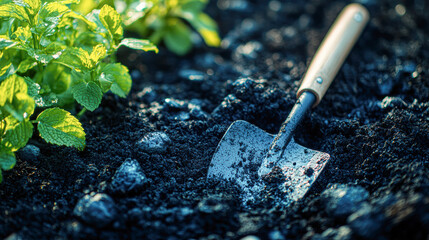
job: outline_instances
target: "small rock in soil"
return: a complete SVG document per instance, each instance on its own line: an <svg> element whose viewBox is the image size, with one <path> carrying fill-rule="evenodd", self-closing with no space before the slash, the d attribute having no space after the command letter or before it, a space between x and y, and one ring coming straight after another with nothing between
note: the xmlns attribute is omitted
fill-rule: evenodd
<svg viewBox="0 0 429 240"><path fill-rule="evenodd" d="M114 220L116 216L115 204L112 198L106 194L102 193L98 193L96 194L90 194L85 196L79 200L73 211L74 215L78 217L85 222L98 228L101 228L106 226Z"/></svg>
<svg viewBox="0 0 429 240"><path fill-rule="evenodd" d="M269 232L268 236L270 240L285 240L285 238L282 233L278 230L274 230L274 231Z"/></svg>
<svg viewBox="0 0 429 240"><path fill-rule="evenodd" d="M400 108L407 107L407 105L401 98L397 97L390 97L388 96L384 98L381 103L381 107L384 109L392 108L396 107Z"/></svg>
<svg viewBox="0 0 429 240"><path fill-rule="evenodd" d="M204 81L205 77L205 74L202 72L196 70L188 69L181 69L178 74L182 79L191 81L192 82L200 82Z"/></svg>
<svg viewBox="0 0 429 240"><path fill-rule="evenodd" d="M134 159L128 158L118 169L115 174L112 181L111 186L113 193L119 193L123 194L137 191L141 189L149 182L147 178L143 172L141 167L138 162Z"/></svg>
<svg viewBox="0 0 429 240"><path fill-rule="evenodd" d="M37 160L39 155L40 155L40 150L37 146L29 144L17 152L18 155L21 160L31 162L31 161L35 161Z"/></svg>
<svg viewBox="0 0 429 240"><path fill-rule="evenodd" d="M313 239L314 240L348 240L352 239L352 230L347 226L341 226L339 229L329 228L326 230L321 234L317 234Z"/></svg>
<svg viewBox="0 0 429 240"><path fill-rule="evenodd" d="M162 153L166 151L168 146L171 142L171 140L166 133L162 132L151 132L144 135L144 136L137 144L140 149L149 153Z"/></svg>
<svg viewBox="0 0 429 240"><path fill-rule="evenodd" d="M185 108L186 108L187 104L183 101L171 98L168 98L164 100L164 104L163 105L166 110L181 110Z"/></svg>
<svg viewBox="0 0 429 240"><path fill-rule="evenodd" d="M325 203L326 207L326 211L336 217L341 218L345 218L351 214L357 211L368 198L369 194L365 189L359 186L349 186L341 184L335 184L328 188L322 193L321 197Z"/></svg>
<svg viewBox="0 0 429 240"><path fill-rule="evenodd" d="M263 47L261 43L256 41L250 41L250 42L238 46L234 53L233 59L238 60L242 59L242 57L244 57L248 59L255 59L258 57L258 53L263 49Z"/></svg>
<svg viewBox="0 0 429 240"><path fill-rule="evenodd" d="M362 208L358 211L348 217L347 221L354 233L359 236L366 239L378 239L382 237L382 229L385 219L383 215L376 211L373 211L372 207L368 204L364 204Z"/></svg>
<svg viewBox="0 0 429 240"><path fill-rule="evenodd" d="M260 240L260 238L256 236L252 235L248 235L248 236L242 238L239 240Z"/></svg>

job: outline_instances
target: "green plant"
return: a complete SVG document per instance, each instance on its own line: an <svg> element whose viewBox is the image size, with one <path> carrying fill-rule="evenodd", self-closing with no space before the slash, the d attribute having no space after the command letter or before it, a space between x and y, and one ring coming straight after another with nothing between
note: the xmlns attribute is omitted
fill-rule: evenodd
<svg viewBox="0 0 429 240"><path fill-rule="evenodd" d="M131 88L131 78L126 67L119 63L115 63L114 54L120 46L126 46L134 49L148 51L157 51L157 47L147 40L123 38L123 30L121 17L114 9L107 5L95 10L84 16L71 10L70 4L78 3L80 0L0 0L0 156L0 183L2 179L1 170L10 170L16 162L14 152L26 145L33 132L33 124L37 124L37 129L41 137L50 143L75 147L82 151L85 146L85 133L78 119L64 109L72 107L75 101L84 107L79 114L87 110L93 111L99 106L104 93L110 91L121 97L126 97ZM37 117L32 116L36 112L40 112Z"/></svg>
<svg viewBox="0 0 429 240"><path fill-rule="evenodd" d="M122 17L127 30L133 31L139 33L142 37L150 39L153 43L158 44L161 40L172 51L180 55L186 54L192 47L192 32L188 24L192 26L200 35L208 46L220 46L220 39L218 33L216 22L209 16L203 12L203 11L209 0L114 0L91 0L82 2L78 9L79 11L84 12L93 7L108 4L115 7Z"/></svg>

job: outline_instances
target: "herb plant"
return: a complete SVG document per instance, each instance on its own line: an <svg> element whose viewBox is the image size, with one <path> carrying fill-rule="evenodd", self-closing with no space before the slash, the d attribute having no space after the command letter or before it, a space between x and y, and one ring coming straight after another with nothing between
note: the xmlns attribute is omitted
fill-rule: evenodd
<svg viewBox="0 0 429 240"><path fill-rule="evenodd" d="M122 17L127 30L133 31L139 33L142 37L150 39L153 43L157 44L163 41L168 48L175 53L181 55L186 54L192 47L192 33L191 28L187 25L191 25L200 35L208 46L219 46L220 42L216 23L210 16L203 12L203 11L209 0L114 0L91 0L87 1L82 1L81 5L77 7L79 11L83 12L87 9L93 7L108 4L115 7Z"/></svg>
<svg viewBox="0 0 429 240"><path fill-rule="evenodd" d="M114 61L114 54L120 46L126 46L134 49L148 51L157 51L157 47L147 40L124 38L121 16L111 7L107 5L92 11L85 16L71 10L70 5L80 2L77 0L0 0L0 149L0 183L2 179L1 170L10 170L15 164L16 160L14 152L25 146L33 133L33 124L37 124L37 129L41 137L50 143L77 148L82 151L85 146L85 133L78 119L65 110L71 108L76 100L83 108L82 114L86 109L93 111L100 105L103 94L109 91L121 97L126 97L131 88L131 78L126 67ZM32 115L38 113L37 117Z"/></svg>

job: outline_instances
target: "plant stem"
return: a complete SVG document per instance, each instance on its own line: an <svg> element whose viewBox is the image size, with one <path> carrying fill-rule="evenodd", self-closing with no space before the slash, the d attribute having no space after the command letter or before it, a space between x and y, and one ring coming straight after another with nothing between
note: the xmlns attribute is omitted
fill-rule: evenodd
<svg viewBox="0 0 429 240"><path fill-rule="evenodd" d="M88 109L84 108L77 114L78 119L80 119L82 116L87 110Z"/></svg>

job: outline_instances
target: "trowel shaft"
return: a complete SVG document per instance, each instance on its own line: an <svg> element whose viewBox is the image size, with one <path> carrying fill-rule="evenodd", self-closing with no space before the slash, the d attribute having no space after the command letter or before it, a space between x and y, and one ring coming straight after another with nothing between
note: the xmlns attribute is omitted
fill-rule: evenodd
<svg viewBox="0 0 429 240"><path fill-rule="evenodd" d="M283 123L279 132L270 146L269 151L267 154L267 158L275 157L273 159L282 159L283 157L284 151L286 147L289 143L292 138L294 132L298 125L304 117L308 110L312 107L316 100L316 96L312 93L307 91L302 93L289 114L287 118ZM276 164L276 162L273 163Z"/></svg>

